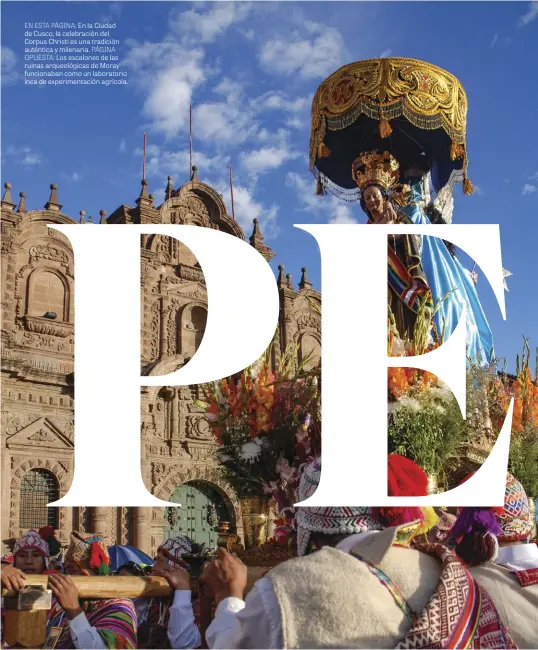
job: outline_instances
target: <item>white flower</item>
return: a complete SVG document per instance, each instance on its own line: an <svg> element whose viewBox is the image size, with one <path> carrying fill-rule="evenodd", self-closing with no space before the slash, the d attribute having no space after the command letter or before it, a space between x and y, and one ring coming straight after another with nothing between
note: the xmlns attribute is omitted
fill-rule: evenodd
<svg viewBox="0 0 538 650"><path fill-rule="evenodd" d="M406 396L404 396L398 400L399 404L399 407L404 407L414 411L418 411L421 410L421 405L419 401L413 398Z"/></svg>
<svg viewBox="0 0 538 650"><path fill-rule="evenodd" d="M220 452L217 452L218 457L220 461L224 463L225 462L233 460L232 456L228 454Z"/></svg>
<svg viewBox="0 0 538 650"><path fill-rule="evenodd" d="M392 343L392 348L391 352L393 356L404 356L406 351L405 348L405 342L398 337L394 337Z"/></svg>
<svg viewBox="0 0 538 650"><path fill-rule="evenodd" d="M239 453L240 458L244 460L248 461L252 463L258 458L261 452L262 448L262 443L257 439L253 440L243 444Z"/></svg>
<svg viewBox="0 0 538 650"><path fill-rule="evenodd" d="M258 360L258 361L254 363L251 367L250 372L252 379L256 380L258 377L261 370L263 366L263 360Z"/></svg>

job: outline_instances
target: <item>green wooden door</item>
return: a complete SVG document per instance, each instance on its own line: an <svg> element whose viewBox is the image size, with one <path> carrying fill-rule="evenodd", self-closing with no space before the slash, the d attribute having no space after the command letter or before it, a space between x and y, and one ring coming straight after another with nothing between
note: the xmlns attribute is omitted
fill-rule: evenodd
<svg viewBox="0 0 538 650"><path fill-rule="evenodd" d="M185 535L198 544L203 544L205 548L217 549L218 527L220 521L230 521L228 510L222 498L216 490L208 484L202 481L193 481L177 487L169 501L182 504L181 508L168 508L165 514L166 519L165 538L170 536Z"/></svg>

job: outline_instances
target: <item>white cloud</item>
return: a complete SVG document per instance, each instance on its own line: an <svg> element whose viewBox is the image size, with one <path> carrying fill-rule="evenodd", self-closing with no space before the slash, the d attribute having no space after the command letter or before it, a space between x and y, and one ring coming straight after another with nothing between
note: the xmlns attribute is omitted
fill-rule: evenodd
<svg viewBox="0 0 538 650"><path fill-rule="evenodd" d="M113 2L106 7L107 13L100 18L100 22L104 23L107 22L117 22L116 19L120 16L122 8L121 5L123 4L120 2Z"/></svg>
<svg viewBox="0 0 538 650"><path fill-rule="evenodd" d="M188 181L190 177L189 166L189 160L190 154L188 149L177 151L163 151L157 150L150 153L148 148L147 169L148 177L162 176L164 180L168 175L179 175L174 179L176 188ZM211 157L202 152L193 151L193 164L197 166L199 171L200 180L203 180L205 175L209 173L222 170L227 171L226 166L227 160L219 156ZM139 156L142 150L139 150Z"/></svg>
<svg viewBox="0 0 538 650"><path fill-rule="evenodd" d="M146 146L146 151L147 157L152 156L159 156L160 152L160 147L154 144L150 144ZM133 154L134 156L141 157L143 156L143 147L138 147L134 149Z"/></svg>
<svg viewBox="0 0 538 650"><path fill-rule="evenodd" d="M8 47L2 45L1 50L1 74L2 84L8 85L16 82L20 78L20 74L17 71L17 66L18 58L14 51Z"/></svg>
<svg viewBox="0 0 538 650"><path fill-rule="evenodd" d="M495 34L491 42L490 47L491 48L493 48L495 45L498 39L499 35L500 34L496 33Z"/></svg>
<svg viewBox="0 0 538 650"><path fill-rule="evenodd" d="M121 141L120 140L119 151L121 153L125 153L127 149L127 147L126 141L123 137Z"/></svg>
<svg viewBox="0 0 538 650"><path fill-rule="evenodd" d="M262 234L266 240L274 239L278 236L279 230L277 219L279 208L275 203L268 207L254 198L254 191L253 189L234 182L233 190L234 194L234 200L235 218L244 231L247 239L252 232L254 218L259 219L259 223ZM215 184L214 186L222 195L230 215L232 214L230 192L229 185L222 181Z"/></svg>
<svg viewBox="0 0 538 650"><path fill-rule="evenodd" d="M325 217L329 223L336 223L345 224L357 223L357 219L353 215L350 206L333 195L321 196L317 196L315 192L316 183L314 177L310 179L306 178L295 172L289 172L286 177L286 185L295 191L298 199L303 206L303 210Z"/></svg>
<svg viewBox="0 0 538 650"><path fill-rule="evenodd" d="M6 149L4 154L6 159L16 164L20 164L29 167L36 166L42 164L42 159L40 154L34 151L29 147L20 147L8 146Z"/></svg>
<svg viewBox="0 0 538 650"><path fill-rule="evenodd" d="M218 145L240 144L249 138L254 136L258 129L258 123L255 116L255 111L245 99L243 90L240 84L228 79L223 79L214 90L216 94L224 96L224 101L207 102L194 107L193 126L194 136Z"/></svg>
<svg viewBox="0 0 538 650"><path fill-rule="evenodd" d="M537 191L538 187L534 185L529 183L525 183L522 190L522 194L525 195L529 195Z"/></svg>
<svg viewBox="0 0 538 650"><path fill-rule="evenodd" d="M170 29L177 34L186 42L195 42L210 43L232 25L245 19L251 10L251 2L216 2L211 4L209 11L198 11L191 9L184 11L173 11L169 20Z"/></svg>
<svg viewBox="0 0 538 650"><path fill-rule="evenodd" d="M236 22L244 19L250 11L250 3L236 3L221 2L181 11L175 9L171 12L169 24L171 30L162 41L139 43L131 39L125 40L128 50L123 64L132 71L131 77L136 85L146 96L142 113L150 120L152 128L170 137L176 136L188 126L189 108L193 94L210 76L216 73L205 61L205 51L201 44L210 42ZM245 120L239 119L239 108L229 98L226 103L207 104L195 108L204 122L199 123L201 137L213 138L230 139L230 129L226 128L225 120L231 116L232 127L244 128ZM206 124L206 120L215 120L215 128ZM224 115L218 115L219 111L224 111ZM203 11L208 6L209 10Z"/></svg>
<svg viewBox="0 0 538 650"><path fill-rule="evenodd" d="M251 101L251 103L261 108L271 110L269 109L285 110L293 113L303 111L310 108L312 99L309 96L301 97L291 100L286 97L285 94L279 91L271 91Z"/></svg>
<svg viewBox="0 0 538 650"><path fill-rule="evenodd" d="M287 75L298 74L304 79L311 79L326 75L332 72L341 65L345 49L344 41L341 34L336 28L310 21L304 21L304 27L308 33L301 37L296 33L294 38L270 40L264 43L259 54L260 63L267 71Z"/></svg>
<svg viewBox="0 0 538 650"><path fill-rule="evenodd" d="M78 172L79 171L75 171L69 174L64 173L62 174L62 178L69 182L74 183L80 182L83 178L82 173Z"/></svg>
<svg viewBox="0 0 538 650"><path fill-rule="evenodd" d="M538 16L538 1L531 1L529 5L527 13L520 17L519 22L521 26L525 26L535 20Z"/></svg>
<svg viewBox="0 0 538 650"><path fill-rule="evenodd" d="M485 191L480 187L482 186L474 185L474 194L481 196L485 195Z"/></svg>
<svg viewBox="0 0 538 650"><path fill-rule="evenodd" d="M295 117L287 119L286 124L288 127L299 130L303 129L306 125L306 123L302 121L298 118Z"/></svg>
<svg viewBox="0 0 538 650"><path fill-rule="evenodd" d="M253 41L255 37L255 31L252 29L238 29L239 33L240 33L249 41Z"/></svg>
<svg viewBox="0 0 538 650"><path fill-rule="evenodd" d="M204 82L206 75L203 66L204 51L197 49L187 49L170 39L155 43L141 43L128 39L126 43L128 51L123 64L133 72L130 76L147 97L143 106L143 114L150 119L153 127L156 131L163 132L169 137L177 135L189 122L189 107L194 89Z"/></svg>
<svg viewBox="0 0 538 650"><path fill-rule="evenodd" d="M390 48L385 50L381 53L380 58L384 58L388 57L392 54L392 50Z"/></svg>
<svg viewBox="0 0 538 650"><path fill-rule="evenodd" d="M241 165L251 174L259 174L271 171L278 168L288 161L297 158L300 154L292 151L286 146L278 147L264 147L259 149L241 153L240 158Z"/></svg>
<svg viewBox="0 0 538 650"><path fill-rule="evenodd" d="M329 219L329 223L334 224L353 224L357 223L357 219L352 215L351 210L347 204L340 203L333 207L333 212L331 218Z"/></svg>

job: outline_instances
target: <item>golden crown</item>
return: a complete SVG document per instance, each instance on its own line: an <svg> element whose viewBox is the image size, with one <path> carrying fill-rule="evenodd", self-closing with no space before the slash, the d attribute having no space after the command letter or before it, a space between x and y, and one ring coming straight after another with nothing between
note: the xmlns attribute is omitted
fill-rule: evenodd
<svg viewBox="0 0 538 650"><path fill-rule="evenodd" d="M373 151L361 154L352 164L352 177L361 190L371 184L376 184L382 187L387 191L399 183L399 163L388 151L381 154Z"/></svg>

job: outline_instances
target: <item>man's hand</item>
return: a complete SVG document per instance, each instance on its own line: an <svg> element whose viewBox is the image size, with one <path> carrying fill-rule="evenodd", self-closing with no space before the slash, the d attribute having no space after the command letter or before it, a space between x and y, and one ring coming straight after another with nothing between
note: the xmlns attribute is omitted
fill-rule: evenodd
<svg viewBox="0 0 538 650"><path fill-rule="evenodd" d="M51 574L49 577L49 585L53 594L57 599L69 619L72 619L82 612L79 602L79 597L78 590L70 576L61 574Z"/></svg>
<svg viewBox="0 0 538 650"><path fill-rule="evenodd" d="M2 564L1 567L1 583L6 589L18 591L24 587L24 580L28 577L22 571L10 565Z"/></svg>
<svg viewBox="0 0 538 650"><path fill-rule="evenodd" d="M217 549L217 558L208 564L207 564L200 579L211 588L216 597L217 603L228 597L235 597L243 599L245 590L247 583L247 566L236 557L223 548Z"/></svg>
<svg viewBox="0 0 538 650"><path fill-rule="evenodd" d="M175 568L166 568L159 571L155 571L153 575L158 575L166 578L170 586L175 590L191 590L190 575L186 570L180 567Z"/></svg>

